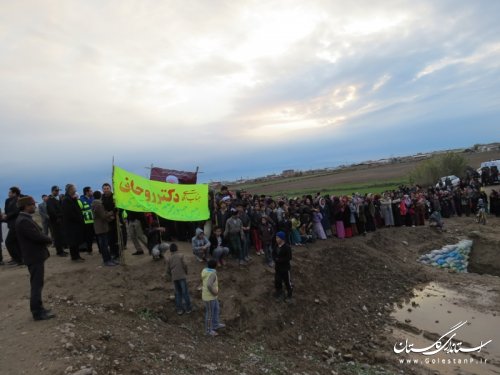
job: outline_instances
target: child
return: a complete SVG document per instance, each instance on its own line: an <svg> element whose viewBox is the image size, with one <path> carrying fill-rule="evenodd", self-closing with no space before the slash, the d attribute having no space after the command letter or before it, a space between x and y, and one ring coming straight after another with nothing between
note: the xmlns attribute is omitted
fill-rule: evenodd
<svg viewBox="0 0 500 375"><path fill-rule="evenodd" d="M171 256L166 261L166 275L169 280L173 281L175 290L175 301L177 313L178 315L189 314L192 312L192 307L189 294L186 280L187 268L183 255L177 252L178 249L176 243L171 243L170 248ZM185 303L185 307L183 307L183 302Z"/></svg>
<svg viewBox="0 0 500 375"><path fill-rule="evenodd" d="M439 229L442 230L443 230L444 225L440 212L436 210L431 214L429 218L429 222L430 226L434 226Z"/></svg>
<svg viewBox="0 0 500 375"><path fill-rule="evenodd" d="M300 234L299 229L301 225L300 220L300 214L296 212L291 220L291 224L292 242L295 246L302 246L302 240Z"/></svg>
<svg viewBox="0 0 500 375"><path fill-rule="evenodd" d="M284 232L281 231L276 233L276 238L277 246L273 250L273 259L275 263L275 290L276 288L275 296L277 299L281 299L283 295L283 285L284 283L287 290L287 298L291 300L293 288L290 278L290 274L292 254L290 246L286 242L286 236Z"/></svg>
<svg viewBox="0 0 500 375"><path fill-rule="evenodd" d="M314 234L315 232L316 237L322 240L326 240L328 238L327 237L322 224L323 216L321 212L320 213L319 205L316 205L312 215L313 228Z"/></svg>
<svg viewBox="0 0 500 375"><path fill-rule="evenodd" d="M218 286L218 280L216 271L217 263L216 259L210 259L207 264L207 268L203 269L201 275L203 287L202 288L202 299L205 305L205 331L208 336L218 336L217 330L225 327L225 324L219 322L219 308L218 295L219 291Z"/></svg>
<svg viewBox="0 0 500 375"><path fill-rule="evenodd" d="M268 266L273 267L274 265L272 259L272 242L274 234L274 229L272 224L268 220L268 216L261 216L261 223L259 229L261 242L264 249L265 255L265 260Z"/></svg>
<svg viewBox="0 0 500 375"><path fill-rule="evenodd" d="M210 244L210 255L214 257L220 266L224 265L224 261L223 258L229 253L229 249L227 246L225 238L222 235L222 229L216 226L209 240Z"/></svg>
<svg viewBox="0 0 500 375"><path fill-rule="evenodd" d="M152 255L152 251L155 246L161 244L162 242L162 235L165 231L165 227L160 227L158 222L156 221L151 224L151 225L147 232L147 244L148 250L150 255Z"/></svg>
<svg viewBox="0 0 500 375"><path fill-rule="evenodd" d="M200 228L196 228L195 235L191 240L192 244L192 249L196 259L200 262L206 261L207 254L209 253L210 245L210 241L206 237L202 229Z"/></svg>

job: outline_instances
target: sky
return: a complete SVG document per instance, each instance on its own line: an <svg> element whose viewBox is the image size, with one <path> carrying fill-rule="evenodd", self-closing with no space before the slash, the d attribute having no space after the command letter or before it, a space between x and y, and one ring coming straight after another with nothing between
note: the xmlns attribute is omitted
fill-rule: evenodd
<svg viewBox="0 0 500 375"><path fill-rule="evenodd" d="M373 159L500 141L500 1L404 1L338 1L334 0L240 1L55 0L39 1L3 1L0 10L0 200L4 200L11 185L19 186L23 192L38 197L52 186L73 183L81 190L86 184L96 189L111 178L112 162L132 172L146 176L148 165L188 171L200 167L199 183L260 176L288 169L304 169L327 167Z"/></svg>

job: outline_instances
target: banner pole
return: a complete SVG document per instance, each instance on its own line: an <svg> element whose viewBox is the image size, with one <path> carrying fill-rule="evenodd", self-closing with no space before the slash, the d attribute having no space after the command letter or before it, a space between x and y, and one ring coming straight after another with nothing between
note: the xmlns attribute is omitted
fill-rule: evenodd
<svg viewBox="0 0 500 375"><path fill-rule="evenodd" d="M121 228L120 219L120 211L116 206L116 204L114 192L115 192L114 185L114 175L115 169L114 160L114 156L113 154L112 161L112 182L111 182L113 194L113 199L115 206L117 209L115 213L116 229L118 245L119 253L120 264L125 265L124 248L123 236Z"/></svg>

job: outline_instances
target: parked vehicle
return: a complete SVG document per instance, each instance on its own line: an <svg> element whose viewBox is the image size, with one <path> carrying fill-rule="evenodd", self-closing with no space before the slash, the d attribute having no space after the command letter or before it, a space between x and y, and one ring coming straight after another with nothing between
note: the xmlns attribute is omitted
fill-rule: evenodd
<svg viewBox="0 0 500 375"><path fill-rule="evenodd" d="M481 177L481 181L484 186L500 183L499 173L500 165L500 160L495 160L493 161L489 161L481 163L480 172Z"/></svg>
<svg viewBox="0 0 500 375"><path fill-rule="evenodd" d="M444 188L448 186L456 187L459 186L460 182L460 178L454 175L449 175L451 176L447 176L441 177L436 185L436 188Z"/></svg>

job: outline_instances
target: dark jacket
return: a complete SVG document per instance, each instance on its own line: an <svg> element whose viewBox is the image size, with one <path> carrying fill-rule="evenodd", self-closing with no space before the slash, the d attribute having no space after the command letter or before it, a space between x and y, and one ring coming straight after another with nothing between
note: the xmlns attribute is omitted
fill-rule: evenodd
<svg viewBox="0 0 500 375"><path fill-rule="evenodd" d="M275 263L275 269L278 270L290 270L290 262L292 258L292 254L290 246L288 244L284 243L281 247L277 246L273 249L273 254L272 252L273 259Z"/></svg>
<svg viewBox="0 0 500 375"><path fill-rule="evenodd" d="M16 220L20 212L19 208L17 207L17 203L18 197L16 196L17 197L7 198L5 202L5 210L4 212L6 216L5 220L9 229L14 228Z"/></svg>
<svg viewBox="0 0 500 375"><path fill-rule="evenodd" d="M275 233L274 229L271 223L267 222L266 224L260 224L259 228L259 232L262 243L264 246L268 246L273 243L273 238Z"/></svg>
<svg viewBox="0 0 500 375"><path fill-rule="evenodd" d="M210 245L210 255L213 255L213 250L215 250L219 245L218 240L215 234L213 232L209 239ZM221 236L221 242L220 246L223 247L229 247L226 239L222 233Z"/></svg>
<svg viewBox="0 0 500 375"><path fill-rule="evenodd" d="M166 261L166 275L171 281L175 281L179 280L186 279L187 274L188 270L183 254L179 254L178 252L173 252L170 257Z"/></svg>
<svg viewBox="0 0 500 375"><path fill-rule="evenodd" d="M47 201L47 213L49 217L50 222L54 224L57 223L62 223L62 213L61 202L54 197L55 196L50 195Z"/></svg>
<svg viewBox="0 0 500 375"><path fill-rule="evenodd" d="M116 214L117 210L114 201L113 195L112 193L108 196L103 194L101 200L104 207L105 211L110 211ZM110 227L115 226L116 226L116 219L113 219L110 223Z"/></svg>
<svg viewBox="0 0 500 375"><path fill-rule="evenodd" d="M38 206L38 212L42 220L42 222L46 222L49 218L47 212L47 204L44 200L44 202L41 202Z"/></svg>
<svg viewBox="0 0 500 375"><path fill-rule="evenodd" d="M99 235L101 234L105 234L109 232L109 223L113 218L113 213L105 210L101 200L96 198L92 203L91 207L93 215L94 221L94 228L95 234Z"/></svg>
<svg viewBox="0 0 500 375"><path fill-rule="evenodd" d="M84 233L85 227L83 215L80 206L79 206L77 198L73 198L66 194L62 202L63 224L63 231L66 238L66 243L70 246L77 246L84 242Z"/></svg>
<svg viewBox="0 0 500 375"><path fill-rule="evenodd" d="M16 233L24 262L27 265L42 263L50 256L46 246L52 242L51 238L43 234L41 228L34 221L31 215L23 212L21 212L16 219L15 226Z"/></svg>

